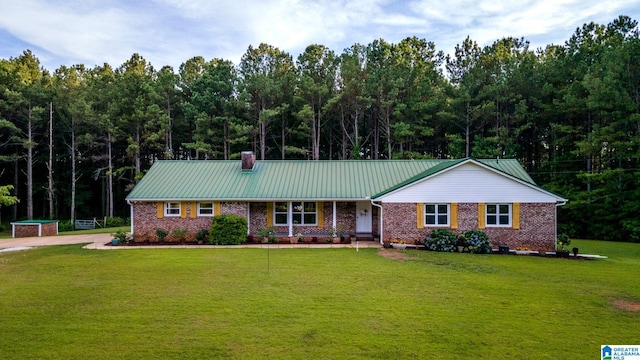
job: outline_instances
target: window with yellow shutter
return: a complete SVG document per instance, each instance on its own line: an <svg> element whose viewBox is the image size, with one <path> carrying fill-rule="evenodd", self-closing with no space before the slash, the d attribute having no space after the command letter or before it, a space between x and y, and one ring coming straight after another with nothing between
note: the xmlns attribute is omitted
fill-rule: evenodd
<svg viewBox="0 0 640 360"><path fill-rule="evenodd" d="M164 216L169 217L177 217L181 215L181 203L179 202L165 202L164 205Z"/></svg>
<svg viewBox="0 0 640 360"><path fill-rule="evenodd" d="M485 225L488 227L510 227L512 223L512 204L486 204L486 212L485 210L486 221Z"/></svg>
<svg viewBox="0 0 640 360"><path fill-rule="evenodd" d="M439 226L442 227L446 227L450 225L450 204L442 204L432 203L430 204L425 204L424 214L425 216L425 225L435 227Z"/></svg>

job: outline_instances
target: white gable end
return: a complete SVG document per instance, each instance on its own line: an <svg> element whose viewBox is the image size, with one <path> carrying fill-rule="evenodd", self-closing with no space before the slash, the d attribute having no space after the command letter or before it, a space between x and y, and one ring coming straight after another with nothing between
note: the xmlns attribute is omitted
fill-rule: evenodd
<svg viewBox="0 0 640 360"><path fill-rule="evenodd" d="M525 203L554 203L563 199L536 187L514 179L495 171L490 170L472 162L468 162L454 168L446 170L394 191L377 199L383 202L402 203L434 202L453 203L479 203L483 202L508 203L518 202Z"/></svg>

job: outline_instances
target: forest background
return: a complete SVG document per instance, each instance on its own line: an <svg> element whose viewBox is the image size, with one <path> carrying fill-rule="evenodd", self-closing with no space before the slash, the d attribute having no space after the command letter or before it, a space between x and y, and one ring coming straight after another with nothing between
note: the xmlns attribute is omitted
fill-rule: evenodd
<svg viewBox="0 0 640 360"><path fill-rule="evenodd" d="M319 44L310 45L295 60L288 52L266 44L248 48L237 65L225 59L194 57L183 62L177 71L167 65L157 70L138 53L116 68L106 63L91 68L81 64L48 72L30 50L9 59L0 59L0 186L1 220L128 217L130 208L123 199L154 161L164 159L238 159L241 151L253 150L259 159L340 159L517 158L539 185L571 200L559 210L560 230L574 237L640 242L640 34L637 21L623 15L608 24L585 23L564 43L531 50L526 39L506 37L482 48L468 36L449 55L437 50L434 43L414 36L392 44L380 38L367 45L355 44L339 53ZM11 195L20 200L17 204L2 200Z"/></svg>

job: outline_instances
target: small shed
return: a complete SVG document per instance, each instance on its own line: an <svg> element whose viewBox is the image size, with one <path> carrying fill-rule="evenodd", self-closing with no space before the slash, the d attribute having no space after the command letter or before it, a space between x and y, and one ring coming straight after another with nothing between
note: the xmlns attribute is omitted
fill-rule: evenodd
<svg viewBox="0 0 640 360"><path fill-rule="evenodd" d="M21 237L31 237L52 236L58 234L58 220L22 220L24 221L13 222L11 223L12 227L12 238Z"/></svg>

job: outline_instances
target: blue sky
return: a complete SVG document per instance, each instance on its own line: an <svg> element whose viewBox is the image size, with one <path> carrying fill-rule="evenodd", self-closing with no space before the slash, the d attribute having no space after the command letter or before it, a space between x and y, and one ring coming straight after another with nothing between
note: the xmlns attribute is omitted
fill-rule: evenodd
<svg viewBox="0 0 640 360"><path fill-rule="evenodd" d="M355 43L368 44L378 38L395 43L407 37L414 36L435 42L436 49L449 53L468 36L483 46L507 36L524 37L535 48L552 44L562 44L583 24L591 21L606 25L619 15L626 15L640 22L640 2L636 0L543 0L539 1L523 0L448 0L444 1L412 0L408 1L390 0L139 0L0 0L0 58L17 57L26 49L31 49L45 68L52 71L63 65L84 64L91 67L105 63L118 67L135 53L139 53L157 69L169 64L177 71L180 65L193 56L202 56L207 60L218 57L230 60L237 64L249 45L256 46L264 42L288 52L295 57L309 44L323 44L338 53Z"/></svg>

